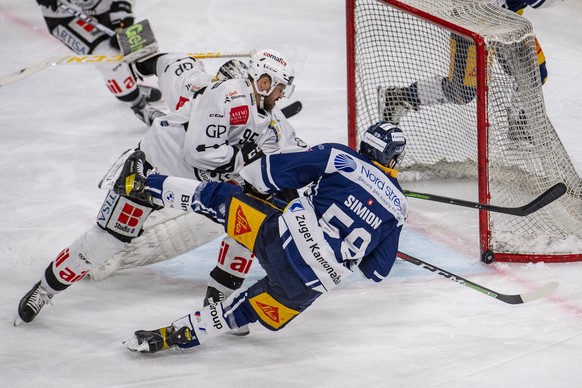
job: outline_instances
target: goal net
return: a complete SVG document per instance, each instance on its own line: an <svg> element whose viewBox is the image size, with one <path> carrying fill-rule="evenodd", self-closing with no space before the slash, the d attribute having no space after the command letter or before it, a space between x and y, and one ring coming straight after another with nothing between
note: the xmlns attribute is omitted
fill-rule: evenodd
<svg viewBox="0 0 582 388"><path fill-rule="evenodd" d="M420 180L455 178L472 178L478 186L478 202L507 207L517 207L527 203L558 182L564 182L568 188L567 194L527 217L521 217L478 211L481 254L494 254L495 260L522 262L553 262L582 260L582 183L546 114L534 33L530 22L514 13L482 0L347 0L348 94L349 145L355 148L363 131L380 119L388 119L401 127L407 136L407 151L400 172L401 181Z"/></svg>

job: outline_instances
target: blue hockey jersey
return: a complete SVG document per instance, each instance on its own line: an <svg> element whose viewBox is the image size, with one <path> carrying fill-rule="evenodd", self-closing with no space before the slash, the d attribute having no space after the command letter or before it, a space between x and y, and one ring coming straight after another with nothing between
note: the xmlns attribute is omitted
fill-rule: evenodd
<svg viewBox="0 0 582 388"><path fill-rule="evenodd" d="M529 6L533 8L539 8L548 7L557 4L563 0L506 0L504 1L498 1L502 7L506 8L514 12L521 14L526 7Z"/></svg>
<svg viewBox="0 0 582 388"><path fill-rule="evenodd" d="M318 291L324 292L337 285L357 267L367 279L379 282L389 274L396 257L400 232L407 215L407 201L396 179L350 148L343 145L330 143L317 146L308 152L270 155L244 168L241 172L242 177L260 191L270 193L287 188L299 189L307 186L307 196L288 203L279 222L281 240L289 260L305 284Z"/></svg>

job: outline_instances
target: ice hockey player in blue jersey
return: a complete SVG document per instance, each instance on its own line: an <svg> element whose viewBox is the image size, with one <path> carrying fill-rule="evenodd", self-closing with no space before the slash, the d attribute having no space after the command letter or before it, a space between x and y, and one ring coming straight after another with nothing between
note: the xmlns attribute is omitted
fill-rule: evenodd
<svg viewBox="0 0 582 388"><path fill-rule="evenodd" d="M372 282L380 282L388 275L395 261L401 229L407 216L407 201L397 181L395 167L403 156L406 140L401 130L389 123L379 121L363 134L358 152L340 144L322 144L307 152L269 155L244 167L240 173L245 181L244 187L228 183L214 182L204 183L188 179L152 174L145 177L142 161L146 155L138 150L126 163L115 188L119 193L144 198L150 197L155 204L201 213L223 225L228 235L254 252L267 275L246 289L237 291L223 301L192 312L169 325L156 330L140 330L124 343L132 351L151 353L176 347L183 348L195 347L223 333L257 321L270 330L279 331L324 293L339 285L356 270ZM288 203L282 211L265 200L270 195L286 188L300 189L305 187L305 195Z"/></svg>

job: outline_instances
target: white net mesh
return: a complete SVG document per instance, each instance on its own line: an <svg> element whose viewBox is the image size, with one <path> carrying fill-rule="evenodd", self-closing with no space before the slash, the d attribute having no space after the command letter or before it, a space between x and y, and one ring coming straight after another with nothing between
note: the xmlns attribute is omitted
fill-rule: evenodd
<svg viewBox="0 0 582 388"><path fill-rule="evenodd" d="M486 60L488 96L485 108L489 124L487 145L488 155L478 155L477 133L487 129L478 127L474 65L476 55L474 42L432 22L424 21L418 14L410 13L376 0L356 0L354 19L356 125L358 137L368 127L383 117L399 123L408 138L406 156L401 171L401 181L457 177L477 177L478 160L487 161L488 183L492 205L513 207L525 204L559 181L568 185L568 193L555 202L527 217L519 217L490 213L490 248L498 253L565 255L582 253L582 183L545 112L535 39L531 24L521 16L485 1L473 0L405 0L400 2L450 23L481 35L484 39L488 56ZM394 113L387 117L386 109ZM397 106L400 110L389 110Z"/></svg>

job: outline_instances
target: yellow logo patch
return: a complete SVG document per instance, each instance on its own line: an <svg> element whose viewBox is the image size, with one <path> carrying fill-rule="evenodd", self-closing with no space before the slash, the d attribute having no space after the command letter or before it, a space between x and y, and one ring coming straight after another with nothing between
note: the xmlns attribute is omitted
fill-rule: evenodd
<svg viewBox="0 0 582 388"><path fill-rule="evenodd" d="M250 250L253 251L259 229L266 217L264 213L248 205L237 198L233 198L230 205L229 209L227 230L227 234L246 247Z"/></svg>
<svg viewBox="0 0 582 388"><path fill-rule="evenodd" d="M252 307L264 323L276 329L280 328L283 325L299 314L299 312L285 306L278 302L266 292L249 299Z"/></svg>

